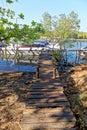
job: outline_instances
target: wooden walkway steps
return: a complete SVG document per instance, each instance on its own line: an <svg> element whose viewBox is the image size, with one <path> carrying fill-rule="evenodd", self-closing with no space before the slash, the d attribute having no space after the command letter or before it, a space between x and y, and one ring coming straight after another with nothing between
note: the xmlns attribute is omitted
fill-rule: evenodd
<svg viewBox="0 0 87 130"><path fill-rule="evenodd" d="M70 108L70 105L63 91L63 88L61 84L57 73L57 79L53 79L53 75L52 62L50 55L47 53L45 53L40 55L40 59L39 61L41 66L40 69L40 76L39 80L33 83L30 88L29 92L27 108L26 109L23 113L23 119L20 124L21 130L75 130L74 125L75 127L76 120Z"/></svg>

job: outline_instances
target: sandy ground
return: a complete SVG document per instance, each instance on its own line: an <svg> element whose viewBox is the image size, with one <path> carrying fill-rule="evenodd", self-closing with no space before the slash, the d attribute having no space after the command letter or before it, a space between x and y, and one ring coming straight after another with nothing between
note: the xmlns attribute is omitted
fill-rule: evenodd
<svg viewBox="0 0 87 130"><path fill-rule="evenodd" d="M71 69L71 71L64 73L61 75L61 80L64 86L64 90L66 95L70 102L71 106L72 109L76 116L77 120L77 125L79 125L79 129L82 130L86 130L87 128L87 65L78 65L80 66L76 66Z"/></svg>
<svg viewBox="0 0 87 130"><path fill-rule="evenodd" d="M0 73L0 130L20 130L20 128L18 122L20 122L22 118L23 114L23 110L24 110L27 104L28 90L29 90L32 83L33 82L35 81L35 73ZM85 126L87 123L87 66L85 65L81 65L73 68L72 71L65 73L61 74L60 77L64 87L64 91L66 95L70 102L71 106L71 107L77 118L77 125L79 125L79 130L83 130L87 129Z"/></svg>
<svg viewBox="0 0 87 130"><path fill-rule="evenodd" d="M33 82L34 82L35 77L35 73L0 73L0 130L20 130L19 123L17 122L20 122L22 118L23 114L23 110L24 110L27 103L27 101L28 91L32 83Z"/></svg>

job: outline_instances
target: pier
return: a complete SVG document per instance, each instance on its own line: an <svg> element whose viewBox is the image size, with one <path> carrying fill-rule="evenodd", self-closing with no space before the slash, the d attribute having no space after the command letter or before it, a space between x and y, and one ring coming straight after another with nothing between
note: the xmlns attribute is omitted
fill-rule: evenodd
<svg viewBox="0 0 87 130"><path fill-rule="evenodd" d="M36 82L32 83L32 84L29 90L28 103L27 102L26 108L23 112L23 118L20 123L20 126L21 130L75 130L75 126L76 120L70 108L70 104L64 93L62 84L61 84L59 76L57 71L54 71L54 68L52 64L52 60L50 54L46 52L42 52L39 57L39 67L40 65L38 79ZM56 76L54 76L54 72L56 72Z"/></svg>

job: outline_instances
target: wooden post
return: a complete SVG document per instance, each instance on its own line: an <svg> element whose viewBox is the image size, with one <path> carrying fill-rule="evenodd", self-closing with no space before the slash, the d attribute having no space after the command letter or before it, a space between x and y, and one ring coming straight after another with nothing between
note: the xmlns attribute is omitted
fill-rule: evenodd
<svg viewBox="0 0 87 130"><path fill-rule="evenodd" d="M36 68L36 79L39 79L39 66L40 68L39 64Z"/></svg>
<svg viewBox="0 0 87 130"><path fill-rule="evenodd" d="M7 50L5 46L5 57L7 61Z"/></svg>
<svg viewBox="0 0 87 130"><path fill-rule="evenodd" d="M54 66L53 71L53 77L55 80L56 76L56 68Z"/></svg>

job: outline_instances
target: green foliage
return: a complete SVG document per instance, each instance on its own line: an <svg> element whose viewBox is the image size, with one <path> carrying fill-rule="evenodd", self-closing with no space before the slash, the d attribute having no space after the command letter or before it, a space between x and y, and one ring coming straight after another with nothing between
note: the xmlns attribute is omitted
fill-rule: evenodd
<svg viewBox="0 0 87 130"><path fill-rule="evenodd" d="M69 15L61 14L60 17L59 21L57 16L51 16L49 13L45 12L42 16L43 18L42 23L38 23L33 20L32 19L31 26L26 25L22 25L20 28L20 25L17 24L17 18L25 19L24 18L24 16L21 12L16 19L16 24L12 23L11 20L11 19L15 18L15 12L9 9L7 9L0 7L0 22L1 20L0 26L3 26L0 29L0 41L4 40L9 42L12 37L15 41L21 41L29 43L32 42L37 39L41 37L39 36L44 36L53 38L55 37L59 38L59 41L60 45L66 45L64 44L69 42L65 40L69 39L67 38L75 37L76 39L77 35L77 31L79 28L79 22L78 15L72 11ZM6 0L6 2L10 4L18 0Z"/></svg>
<svg viewBox="0 0 87 130"><path fill-rule="evenodd" d="M68 47L65 45L71 45L70 40L68 39L72 38L76 38L78 35L78 31L80 27L79 25L80 21L78 18L78 14L74 13L74 11L71 12L71 13L67 15L63 14L60 15L59 23L57 27L56 28L56 36L59 37L59 42L60 46L64 46L64 48Z"/></svg>
<svg viewBox="0 0 87 130"><path fill-rule="evenodd" d="M31 23L32 27L36 26L36 23L33 19Z"/></svg>
<svg viewBox="0 0 87 130"><path fill-rule="evenodd" d="M13 0L6 0L6 2L10 4L13 3Z"/></svg>
<svg viewBox="0 0 87 130"><path fill-rule="evenodd" d="M11 4L15 1L19 1L17 0L6 0L7 3Z"/></svg>
<svg viewBox="0 0 87 130"><path fill-rule="evenodd" d="M1 41L5 40L7 44L8 42L9 44L10 34L9 29L8 28L4 28L4 27L3 23L0 23L0 41Z"/></svg>
<svg viewBox="0 0 87 130"><path fill-rule="evenodd" d="M32 28L32 26L30 27L27 25L26 24L22 25L21 29L20 26L21 25L15 24L13 25L12 32L12 36L15 42L15 38L16 40L17 41L22 41L24 43L30 43L39 38L40 38L40 34L43 33L43 28L41 24L40 23L36 23L35 21L35 26L34 24Z"/></svg>
<svg viewBox="0 0 87 130"><path fill-rule="evenodd" d="M61 14L60 16L59 23L56 29L57 31L58 36L62 39L72 38L76 37L77 31L78 31L80 26L79 27L80 20L78 19L78 15L72 11L69 15L66 16L65 14Z"/></svg>
<svg viewBox="0 0 87 130"><path fill-rule="evenodd" d="M20 13L16 19L16 23L12 23L11 20L11 19L15 18L15 12L9 9L4 8L0 7L0 22L1 20L0 25L0 41L4 41L3 40L7 43L9 43L11 38L16 42L21 41L27 43L33 42L35 40L39 38L40 38L40 36L44 33L44 29L41 23L38 23L34 21L32 21L31 26L30 28L27 24L26 26L26 24L21 26L17 23L17 19L19 18L24 19L24 17L23 13ZM6 2L10 4L18 0L6 0Z"/></svg>
<svg viewBox="0 0 87 130"><path fill-rule="evenodd" d="M58 51L53 51L51 55L52 55L52 58L55 63L61 60L62 58L62 52Z"/></svg>
<svg viewBox="0 0 87 130"><path fill-rule="evenodd" d="M79 129L80 130L86 130L87 128L87 126L83 120L79 115L77 118L77 122Z"/></svg>
<svg viewBox="0 0 87 130"><path fill-rule="evenodd" d="M24 19L24 15L25 14L21 13L19 14L19 18Z"/></svg>
<svg viewBox="0 0 87 130"><path fill-rule="evenodd" d="M84 101L87 101L87 94L81 93L80 95L80 99Z"/></svg>
<svg viewBox="0 0 87 130"><path fill-rule="evenodd" d="M59 43L61 47L62 48L66 49L70 47L71 47L75 46L71 44L74 42L69 39L60 39Z"/></svg>
<svg viewBox="0 0 87 130"><path fill-rule="evenodd" d="M0 18L1 20L5 18L9 18L13 19L15 15L15 12L9 9L7 9L0 7Z"/></svg>
<svg viewBox="0 0 87 130"><path fill-rule="evenodd" d="M9 9L7 9L0 7L0 22L1 20L0 25L0 41L4 41L3 40L8 44L10 43L10 39L12 35L11 31L11 27L13 24L14 23L10 22L10 19L13 19L15 15L15 12Z"/></svg>
<svg viewBox="0 0 87 130"><path fill-rule="evenodd" d="M87 32L78 32L78 38L81 39L87 39Z"/></svg>
<svg viewBox="0 0 87 130"><path fill-rule="evenodd" d="M46 12L41 16L43 17L43 21L42 22L46 32L53 30L52 29L52 25L51 27L52 23L51 20L52 18L50 14Z"/></svg>
<svg viewBox="0 0 87 130"><path fill-rule="evenodd" d="M42 16L43 20L42 21L43 26L45 29L45 36L52 38L56 38L55 37L59 39L59 44L62 46L64 43L65 45L66 39L68 43L69 39L68 41L67 39L74 38L78 38L78 31L80 27L79 22L80 24L80 20L78 18L78 14L73 11L67 15L65 14L60 14L59 18L56 16L52 16L48 13L46 11Z"/></svg>

